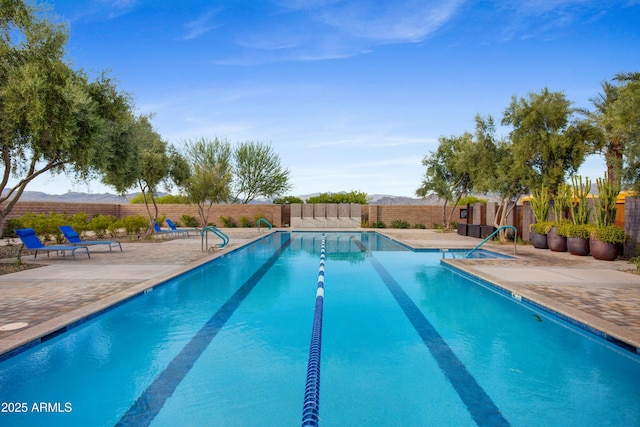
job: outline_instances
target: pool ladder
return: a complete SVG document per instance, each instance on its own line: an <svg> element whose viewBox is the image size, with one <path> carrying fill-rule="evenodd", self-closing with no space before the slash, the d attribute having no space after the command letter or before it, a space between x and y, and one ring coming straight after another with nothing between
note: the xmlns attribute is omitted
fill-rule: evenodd
<svg viewBox="0 0 640 427"><path fill-rule="evenodd" d="M491 239L498 233L502 230L507 229L513 229L515 233L514 238L514 255L516 254L517 238L517 228L513 226L507 225L506 226L502 226L497 229L486 238L467 253L465 258L470 258L471 254L478 249L485 243Z"/></svg>
<svg viewBox="0 0 640 427"><path fill-rule="evenodd" d="M206 226L201 231L201 247L202 251L208 250L216 246L209 247L208 242L208 232L211 232L222 239L222 243L217 247L221 248L225 246L229 243L229 237L215 226Z"/></svg>
<svg viewBox="0 0 640 427"><path fill-rule="evenodd" d="M262 223L267 226L270 231L272 228L272 224L265 219L263 218L259 218L256 223L257 223L258 231L260 231L260 224Z"/></svg>

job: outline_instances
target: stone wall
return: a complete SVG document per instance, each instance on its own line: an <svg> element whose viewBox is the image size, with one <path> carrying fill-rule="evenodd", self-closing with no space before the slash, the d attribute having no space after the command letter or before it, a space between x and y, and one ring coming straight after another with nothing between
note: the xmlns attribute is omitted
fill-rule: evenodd
<svg viewBox="0 0 640 427"><path fill-rule="evenodd" d="M364 220L371 224L381 221L388 227L396 220L407 221L413 228L417 223L429 228L442 224L442 206L412 205L370 205L348 204L286 205L288 206L266 204L244 205L223 204L212 206L208 218L209 222L222 226L221 216L229 217L240 227L240 217L247 217L253 221L258 217L263 217L275 227L291 226L295 227L358 228ZM28 213L62 213L71 215L75 213L87 213L91 217L97 214L110 215L119 218L136 214L147 216L146 206L139 204L98 204L39 202L18 202L15 206L8 218L16 218ZM159 214L176 221L180 221L181 216L185 214L194 217L199 221L197 205L173 205L159 204ZM461 207L457 207L452 218L452 222L466 222L459 217ZM286 210L286 221L289 221L289 210L292 218L289 223L282 221ZM447 208L447 216L451 209Z"/></svg>
<svg viewBox="0 0 640 427"><path fill-rule="evenodd" d="M412 228L417 224L421 224L430 229L443 225L443 206L421 205L363 205L363 221L367 221L371 225L377 222L383 222L388 228L395 220L400 220L407 221ZM452 217L452 222L466 222L466 219L460 219L460 209L465 207L457 206ZM451 211L451 207L447 207L446 213L447 217Z"/></svg>
<svg viewBox="0 0 640 427"><path fill-rule="evenodd" d="M626 234L629 238L624 247L624 256L628 258L640 255L640 198L634 197L626 197L624 207L624 226Z"/></svg>

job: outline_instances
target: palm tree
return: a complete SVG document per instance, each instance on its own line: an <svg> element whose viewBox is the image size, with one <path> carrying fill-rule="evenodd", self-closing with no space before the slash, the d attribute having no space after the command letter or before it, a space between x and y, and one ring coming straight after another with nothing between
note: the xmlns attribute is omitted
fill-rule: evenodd
<svg viewBox="0 0 640 427"><path fill-rule="evenodd" d="M623 155L627 139L627 134L620 131L620 127L616 125L616 115L613 108L616 101L618 100L620 87L605 80L602 84L602 92L589 100L595 108L594 112L586 109L579 109L579 111L587 117L587 119L600 128L603 134L604 142L603 147L608 179L613 184L620 185L621 181L623 164Z"/></svg>

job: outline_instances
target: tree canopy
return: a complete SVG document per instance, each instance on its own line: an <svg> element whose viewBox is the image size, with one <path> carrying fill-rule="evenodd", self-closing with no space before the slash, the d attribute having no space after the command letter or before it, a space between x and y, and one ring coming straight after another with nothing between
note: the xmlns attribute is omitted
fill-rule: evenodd
<svg viewBox="0 0 640 427"><path fill-rule="evenodd" d="M90 82L84 73L72 69L64 60L68 32L65 26L50 19L38 9L21 0L8 0L1 3L0 14L0 144L4 169L0 186L0 203L5 202L0 213L0 223L9 214L29 183L46 172L71 174L80 179L88 179L96 170L96 163L102 153L101 142L105 141L110 126L119 123L104 113L110 109L118 118L130 115L130 107L127 96L120 93L112 82L103 76L94 82ZM8 183L11 176L18 179L17 184L8 189ZM116 105L107 105L108 101L117 98L122 102Z"/></svg>
<svg viewBox="0 0 640 427"><path fill-rule="evenodd" d="M279 156L270 145L259 142L241 142L235 149L233 155L235 164L233 182L233 192L232 201L246 204L258 197L273 198L283 194L291 189L290 179L290 171L282 165Z"/></svg>
<svg viewBox="0 0 640 427"><path fill-rule="evenodd" d="M190 200L198 205L199 214L202 224L208 224L208 215L213 203L226 203L230 198L232 174L232 152L230 144L225 140L201 138L196 140L185 142L185 156L191 168L191 177L186 182L184 188Z"/></svg>
<svg viewBox="0 0 640 427"><path fill-rule="evenodd" d="M510 136L512 144L514 165L526 186L536 188L545 185L553 194L566 178L576 172L584 160L586 155L595 152L601 144L601 132L585 120L579 120L574 117L575 109L562 92L552 92L545 88L539 93L529 93L528 97L513 97L511 103L505 110L502 123L513 127Z"/></svg>

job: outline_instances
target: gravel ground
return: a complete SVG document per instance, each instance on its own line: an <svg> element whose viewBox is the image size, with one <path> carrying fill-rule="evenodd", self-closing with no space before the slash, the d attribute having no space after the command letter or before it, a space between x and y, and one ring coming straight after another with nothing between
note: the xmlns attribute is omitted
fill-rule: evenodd
<svg viewBox="0 0 640 427"><path fill-rule="evenodd" d="M21 245L0 245L0 266L0 275L2 275L17 272L29 269L41 267L42 265L38 264L24 263L20 263L16 262L18 251ZM28 252L23 252L23 256L31 253L27 251Z"/></svg>

